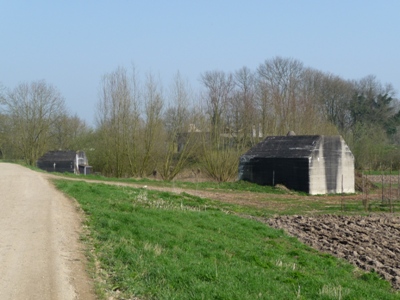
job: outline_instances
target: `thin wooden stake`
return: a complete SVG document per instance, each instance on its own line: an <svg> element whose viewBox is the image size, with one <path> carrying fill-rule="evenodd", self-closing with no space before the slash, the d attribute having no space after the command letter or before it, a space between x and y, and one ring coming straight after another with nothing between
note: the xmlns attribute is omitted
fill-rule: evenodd
<svg viewBox="0 0 400 300"><path fill-rule="evenodd" d="M392 165L391 165L390 169L389 182L390 180L389 187L389 198L390 212L393 213L392 200L391 195L392 197L392 181L391 183L392 179L391 181L392 176L391 178L392 169Z"/></svg>
<svg viewBox="0 0 400 300"><path fill-rule="evenodd" d="M273 178L272 182L272 186L275 186L275 172L273 169L273 176L272 180Z"/></svg>
<svg viewBox="0 0 400 300"><path fill-rule="evenodd" d="M384 181L383 170L381 173L382 190L382 203L384 203Z"/></svg>
<svg viewBox="0 0 400 300"><path fill-rule="evenodd" d="M342 205L341 204L342 208L342 213L345 209L344 202L344 195L343 180L343 175L342 173L341 182L342 196L340 197L342 197L341 201Z"/></svg>

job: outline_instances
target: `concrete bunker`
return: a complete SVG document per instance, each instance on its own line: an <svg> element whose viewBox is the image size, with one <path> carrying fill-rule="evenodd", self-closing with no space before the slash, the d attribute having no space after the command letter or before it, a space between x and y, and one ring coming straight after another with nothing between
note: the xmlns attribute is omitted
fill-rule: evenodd
<svg viewBox="0 0 400 300"><path fill-rule="evenodd" d="M88 160L84 151L64 150L66 151L50 151L46 153L38 159L37 163L37 167L44 170L48 172L58 172L62 173L66 172L78 174L82 174L86 175L92 173L92 167L88 165Z"/></svg>
<svg viewBox="0 0 400 300"><path fill-rule="evenodd" d="M354 157L349 148L341 136L303 135L297 136L292 132L286 136L270 136L252 148L240 157L239 168L239 180L243 180L256 183L262 185L272 185L281 184L290 189L301 191L314 195L317 194L340 193L355 193Z"/></svg>

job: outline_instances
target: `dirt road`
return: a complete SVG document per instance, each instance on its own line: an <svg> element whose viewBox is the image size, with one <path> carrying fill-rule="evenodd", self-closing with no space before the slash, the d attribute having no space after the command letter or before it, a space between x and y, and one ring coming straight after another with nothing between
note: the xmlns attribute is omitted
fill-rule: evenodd
<svg viewBox="0 0 400 300"><path fill-rule="evenodd" d="M35 299L95 299L91 283L85 271L85 259L82 246L79 242L81 223L80 216L73 201L67 198L53 187L43 175L18 165L6 163L0 163L0 299L4 300Z"/></svg>

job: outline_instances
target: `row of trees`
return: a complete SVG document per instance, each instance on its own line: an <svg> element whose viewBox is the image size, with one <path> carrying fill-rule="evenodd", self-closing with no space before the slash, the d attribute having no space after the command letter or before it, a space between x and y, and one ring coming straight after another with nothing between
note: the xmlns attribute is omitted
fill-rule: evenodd
<svg viewBox="0 0 400 300"><path fill-rule="evenodd" d="M372 75L359 80L346 80L334 75L305 67L298 60L278 57L263 62L255 71L245 67L233 72L211 71L200 74L201 89L195 92L178 73L167 89L149 73L144 79L134 69L130 70L121 67L103 76L96 114L96 128L90 128L76 116L68 115L64 100L57 89L43 81L17 85L16 89L2 90L0 122L0 146L3 156L25 159L27 163L34 164L38 157L48 150L59 149L85 149L93 167L104 174L120 177L129 176L146 176L156 171L163 179L170 180L189 165L203 170L217 180L224 181L235 177L238 159L241 154L268 135L283 135L292 129L298 134L342 134L355 155L357 168L375 168L398 164L399 158L397 127L400 121L399 104L392 85L383 85Z"/></svg>
<svg viewBox="0 0 400 300"><path fill-rule="evenodd" d="M50 149L72 149L85 144L87 140L86 138L91 130L79 117L68 114L63 97L55 87L43 81L28 83L23 83L12 89L5 91L5 88L1 89L0 100L0 153L2 157L13 159L23 159L28 165L34 165L39 157Z"/></svg>

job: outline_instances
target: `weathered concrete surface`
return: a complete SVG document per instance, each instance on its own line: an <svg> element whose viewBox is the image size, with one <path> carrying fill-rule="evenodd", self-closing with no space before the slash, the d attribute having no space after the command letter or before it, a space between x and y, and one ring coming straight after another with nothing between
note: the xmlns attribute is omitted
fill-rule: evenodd
<svg viewBox="0 0 400 300"><path fill-rule="evenodd" d="M342 137L338 136L328 137L323 135L319 145L319 149L313 152L310 158L309 168L310 172L310 181L309 193L312 195L331 193L355 193L355 181L354 158L349 148L346 144Z"/></svg>

